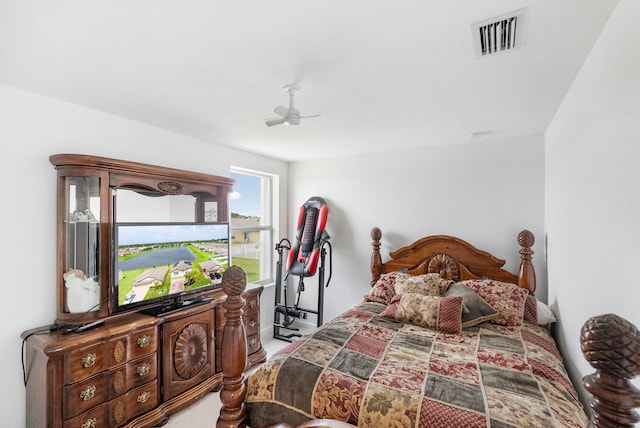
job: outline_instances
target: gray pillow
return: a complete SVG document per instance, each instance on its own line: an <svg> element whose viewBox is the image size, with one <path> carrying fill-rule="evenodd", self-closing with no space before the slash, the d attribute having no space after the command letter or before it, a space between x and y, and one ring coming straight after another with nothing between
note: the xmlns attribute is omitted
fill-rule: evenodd
<svg viewBox="0 0 640 428"><path fill-rule="evenodd" d="M494 318L498 315L498 311L479 296L463 284L458 282L451 285L446 292L444 296L461 296L463 305L462 318L462 328L470 327L490 320Z"/></svg>

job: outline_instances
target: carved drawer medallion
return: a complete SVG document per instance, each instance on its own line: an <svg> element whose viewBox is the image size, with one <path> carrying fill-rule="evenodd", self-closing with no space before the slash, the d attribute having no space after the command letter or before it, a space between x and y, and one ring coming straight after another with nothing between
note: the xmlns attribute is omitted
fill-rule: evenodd
<svg viewBox="0 0 640 428"><path fill-rule="evenodd" d="M190 379L200 372L207 362L207 354L208 350L206 330L199 324L193 323L186 326L180 333L175 345L174 352L174 364L176 372L184 379Z"/></svg>
<svg viewBox="0 0 640 428"><path fill-rule="evenodd" d="M113 350L113 354L114 360L117 364L121 363L125 360L126 356L126 351L125 346L122 341L123 340L120 340L115 343Z"/></svg>
<svg viewBox="0 0 640 428"><path fill-rule="evenodd" d="M115 404L113 408L113 412L112 416L114 421L119 424L121 424L126 421L126 410L124 402L120 400L115 403Z"/></svg>
<svg viewBox="0 0 640 428"><path fill-rule="evenodd" d="M126 385L126 376L124 370L118 370L113 377L112 384L113 390L116 395L121 394L126 391L127 386Z"/></svg>

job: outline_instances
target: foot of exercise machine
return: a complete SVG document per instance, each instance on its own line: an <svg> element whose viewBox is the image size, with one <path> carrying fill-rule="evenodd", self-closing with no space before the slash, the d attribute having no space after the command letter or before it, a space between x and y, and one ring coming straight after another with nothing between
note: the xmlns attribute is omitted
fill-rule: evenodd
<svg viewBox="0 0 640 428"><path fill-rule="evenodd" d="M293 326L294 321L299 318L306 319L308 314L315 314L317 318L317 327L322 326L323 320L324 288L328 287L331 277L331 249L330 238L325 229L328 213L328 207L323 199L319 197L312 197L303 204L300 208L296 232L296 238L293 244L285 237L274 247L278 253L278 260L276 266L276 279L274 325L274 338L289 341L301 336L298 327ZM300 297L305 288L304 279L314 276L318 272L318 304L316 309L299 307ZM287 289L287 280L289 275L299 276L295 299L289 304ZM329 275L325 285L325 260L328 253L329 259ZM284 254L287 250L286 274L283 282L282 274ZM287 334L281 330L289 330Z"/></svg>

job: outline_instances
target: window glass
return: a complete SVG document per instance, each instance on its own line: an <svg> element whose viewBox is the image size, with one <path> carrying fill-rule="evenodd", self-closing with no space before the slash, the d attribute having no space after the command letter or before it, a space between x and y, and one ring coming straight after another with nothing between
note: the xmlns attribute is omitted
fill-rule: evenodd
<svg viewBox="0 0 640 428"><path fill-rule="evenodd" d="M236 168L231 168L231 178L235 179L234 190L230 199L231 216L230 220L231 236L231 264L241 266L246 272L248 282L268 283L272 281L274 244L273 239L273 209L275 205L273 188L274 176L268 174Z"/></svg>

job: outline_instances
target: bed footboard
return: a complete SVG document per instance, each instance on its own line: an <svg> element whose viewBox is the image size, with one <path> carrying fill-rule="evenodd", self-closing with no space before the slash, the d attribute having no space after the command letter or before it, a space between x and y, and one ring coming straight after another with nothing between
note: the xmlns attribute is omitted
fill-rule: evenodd
<svg viewBox="0 0 640 428"><path fill-rule="evenodd" d="M590 426L600 428L627 427L631 428L640 421L640 416L635 409L640 406L640 390L632 384L632 380L640 373L640 333L632 323L616 315L606 314L591 318L582 327L580 340L582 351L587 361L596 369L596 373L583 377L583 383L586 389L592 396L587 403L592 411ZM243 311L245 301L242 295L246 287L246 274L240 267L232 266L225 272L222 283L222 287L227 297L224 303L226 322L223 333L221 355L221 362L223 374L223 384L220 396L222 406L216 427L221 428L233 428L246 426L245 400L247 392L243 373L246 366L247 356L246 334L243 319ZM519 237L525 269L520 276L535 281L535 277L526 266L530 260L533 237L524 231ZM385 265L381 262L379 253L380 231L376 228L372 233L374 252L372 259L372 271L375 276L385 272ZM526 287L533 293L535 285L529 282ZM394 264L389 264L390 268L398 268Z"/></svg>
<svg viewBox="0 0 640 428"><path fill-rule="evenodd" d="M596 369L596 373L583 377L583 383L586 389L591 395L588 404L592 411L590 427L608 428L613 427L634 427L640 418L635 408L640 406L640 391L630 381L640 373L640 334L635 325L621 317L613 314L607 314L590 318L582 327L580 340L583 354L592 367Z"/></svg>

